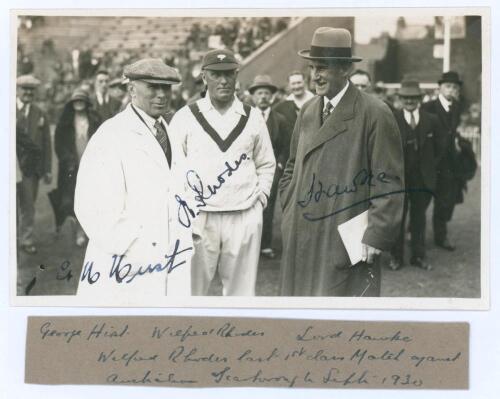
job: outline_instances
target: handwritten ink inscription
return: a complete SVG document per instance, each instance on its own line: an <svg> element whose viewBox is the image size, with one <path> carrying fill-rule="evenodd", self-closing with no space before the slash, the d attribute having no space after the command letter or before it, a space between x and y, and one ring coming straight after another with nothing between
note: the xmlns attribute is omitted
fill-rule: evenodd
<svg viewBox="0 0 500 399"><path fill-rule="evenodd" d="M414 323L249 319L224 318L141 317L29 317L26 363L26 382L41 384L110 384L152 386L203 387L240 387L263 386L273 387L423 389L468 389L468 323ZM52 373L43 372L47 364L51 365Z"/></svg>

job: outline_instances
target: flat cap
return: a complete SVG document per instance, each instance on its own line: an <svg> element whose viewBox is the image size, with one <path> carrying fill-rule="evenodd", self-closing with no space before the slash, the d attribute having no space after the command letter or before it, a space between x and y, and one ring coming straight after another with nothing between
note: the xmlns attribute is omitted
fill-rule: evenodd
<svg viewBox="0 0 500 399"><path fill-rule="evenodd" d="M202 69L207 70L233 70L238 68L239 64L234 55L234 53L226 49L220 50L212 50L206 53L203 58L202 63Z"/></svg>
<svg viewBox="0 0 500 399"><path fill-rule="evenodd" d="M181 77L175 69L167 65L160 59L148 58L150 59L142 59L124 67L124 75L126 79L124 83L128 83L129 81L138 80L144 81L150 83L170 85L180 83L181 81Z"/></svg>
<svg viewBox="0 0 500 399"><path fill-rule="evenodd" d="M34 76L30 75L23 75L18 77L16 81L16 85L20 87L30 88L34 88L38 87L41 83L40 80L36 79Z"/></svg>

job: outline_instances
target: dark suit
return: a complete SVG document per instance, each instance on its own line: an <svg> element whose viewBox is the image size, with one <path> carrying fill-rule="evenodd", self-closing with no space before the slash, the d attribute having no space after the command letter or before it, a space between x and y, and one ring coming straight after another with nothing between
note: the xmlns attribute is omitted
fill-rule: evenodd
<svg viewBox="0 0 500 399"><path fill-rule="evenodd" d="M438 117L442 131L441 135L444 147L443 151L443 155L437 166L437 182L434 202L433 221L434 238L437 243L442 243L447 237L447 229L446 224L451 220L455 206L457 202L458 194L461 190L456 175L455 167L458 154L455 144L457 133L456 131L460 120L460 112L457 105L453 104L450 108L449 112L446 112L438 98L423 104L422 108Z"/></svg>
<svg viewBox="0 0 500 399"><path fill-rule="evenodd" d="M420 109L419 114L419 122L413 130L405 119L403 110L396 111L395 116L401 135L404 149L406 190L405 203L399 237L392 251L393 256L403 263L404 255L404 239L407 209L409 208L412 257L425 258L425 242L426 210L436 189L437 173L437 165L442 155L443 149L442 131L437 117Z"/></svg>
<svg viewBox="0 0 500 399"><path fill-rule="evenodd" d="M16 152L22 174L22 179L19 185L19 192L18 192L20 208L21 220L20 232L22 245L33 245L33 230L35 210L35 203L38 191L39 179L43 176L51 172L52 163L51 140L48 120L43 111L34 104L30 104L28 114L23 111L18 110L16 114Z"/></svg>
<svg viewBox="0 0 500 399"><path fill-rule="evenodd" d="M369 94L361 92L350 83L347 91L327 119L322 123L323 98L316 96L303 106L296 121L291 143L290 157L279 185L283 214L282 228L283 238L283 252L281 261L280 288L281 295L290 296L380 296L380 261L370 265L360 262L353 266L338 230L338 226L368 210L368 224L362 239L362 243L381 250L391 250L399 231L404 201L404 181L403 152L400 133L393 114L383 102Z"/></svg>
<svg viewBox="0 0 500 399"><path fill-rule="evenodd" d="M122 105L120 101L113 97L108 95L107 101L103 100L102 104L99 104L98 100L96 95L94 94L91 98L92 103L94 108L100 117L101 123L114 116L119 112Z"/></svg>
<svg viewBox="0 0 500 399"><path fill-rule="evenodd" d="M261 248L272 248L272 239L274 208L277 196L278 184L280 179L289 154L290 140L290 134L291 128L285 117L271 109L266 123L268 128L274 153L276 160L276 169L267 206L263 214L263 226L261 244Z"/></svg>

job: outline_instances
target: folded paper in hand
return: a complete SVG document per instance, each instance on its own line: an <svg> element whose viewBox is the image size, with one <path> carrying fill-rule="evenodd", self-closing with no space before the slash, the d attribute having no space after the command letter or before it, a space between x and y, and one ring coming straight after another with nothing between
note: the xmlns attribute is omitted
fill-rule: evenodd
<svg viewBox="0 0 500 399"><path fill-rule="evenodd" d="M349 257L352 265L354 265L362 260L362 239L368 224L368 210L359 215L339 225L338 230Z"/></svg>

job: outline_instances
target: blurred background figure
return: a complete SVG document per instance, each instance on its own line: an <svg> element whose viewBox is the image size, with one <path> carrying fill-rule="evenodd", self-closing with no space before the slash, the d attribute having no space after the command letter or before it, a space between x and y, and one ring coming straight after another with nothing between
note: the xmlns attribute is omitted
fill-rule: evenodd
<svg viewBox="0 0 500 399"><path fill-rule="evenodd" d="M83 230L76 218L74 212L74 196L78 169L81 157L91 136L95 133L101 122L98 114L92 107L92 103L87 92L81 89L76 89L64 108L55 130L55 151L58 158L58 170L57 187L48 194L54 211L56 223L56 231L59 231L66 218L70 217L75 227L75 239L76 245L81 247L85 244L87 239Z"/></svg>
<svg viewBox="0 0 500 399"><path fill-rule="evenodd" d="M394 113L400 131L403 145L404 157L406 194L400 231L397 241L391 252L392 256L389 266L391 270L399 270L404 264L404 243L407 211L409 210L409 228L411 236L411 252L410 265L426 270L431 270L431 266L425 259L425 253L426 211L432 199L432 194L436 188L436 169L437 163L441 156L443 143L441 137L442 131L436 116L422 110L421 105L423 94L419 86L419 82L412 80L406 80L401 83L399 94L404 108Z"/></svg>
<svg viewBox="0 0 500 399"><path fill-rule="evenodd" d="M274 209L277 196L278 184L283 172L284 166L288 158L290 145L289 134L290 128L284 116L271 109L272 98L277 89L268 75L257 75L248 90L252 98L253 103L261 113L266 122L270 137L276 162L276 168L267 206L263 212L263 224L261 244L261 255L270 259L275 258L275 252L272 245Z"/></svg>
<svg viewBox="0 0 500 399"><path fill-rule="evenodd" d="M100 70L95 74L94 85L94 93L91 98L93 106L99 115L101 123L105 121L118 113L121 107L121 102L111 96L108 91L108 87L110 79L109 74L106 70Z"/></svg>
<svg viewBox="0 0 500 399"><path fill-rule="evenodd" d="M369 73L365 71L360 69L356 69L351 75L350 77L350 81L352 82L354 86L358 88L359 90L367 92L371 92L372 87L370 74Z"/></svg>
<svg viewBox="0 0 500 399"><path fill-rule="evenodd" d="M458 153L458 149L456 144L457 134L457 128L460 122L460 110L456 100L462 83L457 73L453 71L442 73L442 78L438 81L439 87L439 95L437 99L425 103L423 107L427 111L437 116L440 121L442 129L441 135L444 142L444 153L439 163L438 168L436 191L434 200L433 221L433 227L435 244L439 247L446 250L451 251L455 250L455 245L449 240L447 228L447 224L452 218L454 208L460 196L462 189L456 175L456 161Z"/></svg>
<svg viewBox="0 0 500 399"><path fill-rule="evenodd" d="M46 184L50 184L52 180L51 169L51 142L49 124L46 115L38 106L33 103L36 88L40 86L40 81L31 75L24 75L17 78L16 121L16 149L21 175L21 180L18 186L18 196L20 207L20 225L18 229L20 236L20 248L28 254L35 254L37 250L34 239L35 204L37 197L40 177Z"/></svg>
<svg viewBox="0 0 500 399"><path fill-rule="evenodd" d="M314 94L309 91L306 87L305 76L301 71L292 71L288 77L288 85L291 93L282 103L275 105L275 110L283 115L290 124L293 129L298 113L304 104L309 100L314 97ZM291 131L289 135L291 138Z"/></svg>
<svg viewBox="0 0 500 399"><path fill-rule="evenodd" d="M117 99L121 104L119 111L122 111L130 101L127 90L126 84L124 84L122 78L116 78L109 82L109 93L111 97Z"/></svg>

